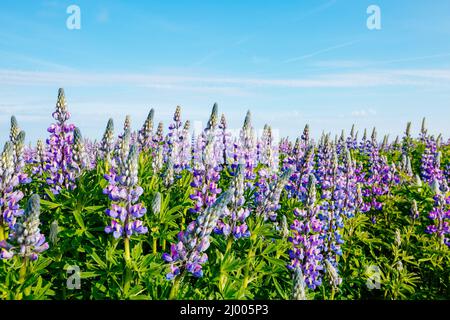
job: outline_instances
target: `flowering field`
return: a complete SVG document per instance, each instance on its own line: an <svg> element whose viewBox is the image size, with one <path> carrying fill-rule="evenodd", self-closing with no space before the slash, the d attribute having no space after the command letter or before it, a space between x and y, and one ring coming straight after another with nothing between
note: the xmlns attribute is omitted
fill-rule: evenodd
<svg viewBox="0 0 450 320"><path fill-rule="evenodd" d="M419 137L412 137L408 123L403 136L391 141L377 137L376 129L359 135L353 127L350 134L336 137L324 134L317 142L309 137L309 127L299 128L300 137L275 141L267 124L261 136L256 136L248 112L238 136L230 135L224 114L220 116L215 104L205 130L191 138L190 124L177 106L172 123L154 125L152 109L139 132L132 131L130 117L118 129L110 119L100 142L87 139L71 121L64 93L60 88L47 141L25 147L25 136L16 119L12 117L9 141L5 144L0 161L0 298L6 299L450 299L450 146L442 137L429 135L424 120Z"/></svg>

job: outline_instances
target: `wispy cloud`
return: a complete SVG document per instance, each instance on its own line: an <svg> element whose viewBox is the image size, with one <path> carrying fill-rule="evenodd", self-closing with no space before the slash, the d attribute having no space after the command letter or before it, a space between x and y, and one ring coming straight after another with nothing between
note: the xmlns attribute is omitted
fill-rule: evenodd
<svg viewBox="0 0 450 320"><path fill-rule="evenodd" d="M98 86L122 86L151 87L170 90L178 89L199 90L221 90L225 92L237 87L244 88L266 87L281 88L348 88L394 86L450 86L450 69L412 69L408 70L394 69L392 70L356 72L348 73L332 73L300 78L260 78L205 76L174 76L154 74L110 73L78 72L42 72L7 70L0 70L0 84L18 86L41 85L64 86L70 85L83 87Z"/></svg>
<svg viewBox="0 0 450 320"><path fill-rule="evenodd" d="M333 46L326 48L307 54L291 58L288 59L283 62L286 63L290 63L302 60L308 59L321 54L336 50L342 48L350 46L360 41L349 41L351 42L347 42Z"/></svg>
<svg viewBox="0 0 450 320"><path fill-rule="evenodd" d="M363 109L355 110L351 112L351 116L360 118L363 117L368 117L373 116L377 114L376 110L372 108L368 108L370 109Z"/></svg>

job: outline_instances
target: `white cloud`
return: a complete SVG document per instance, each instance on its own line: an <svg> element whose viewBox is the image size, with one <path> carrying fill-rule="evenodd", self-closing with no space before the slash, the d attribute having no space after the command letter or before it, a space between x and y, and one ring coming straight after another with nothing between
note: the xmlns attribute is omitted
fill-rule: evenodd
<svg viewBox="0 0 450 320"><path fill-rule="evenodd" d="M351 114L354 117L366 117L375 116L377 113L375 109L370 108L368 109L361 109L352 111Z"/></svg>
<svg viewBox="0 0 450 320"><path fill-rule="evenodd" d="M332 73L309 77L299 78L262 78L203 76L175 76L155 74L121 73L105 73L69 71L63 72L48 72L8 70L2 69L0 73L0 84L4 85L25 86L33 85L66 86L70 85L82 87L134 86L139 87L150 87L170 90L186 88L190 90L203 91L227 91L246 88L264 87L283 88L351 88L393 86L435 86L450 85L450 69L385 70L347 73Z"/></svg>

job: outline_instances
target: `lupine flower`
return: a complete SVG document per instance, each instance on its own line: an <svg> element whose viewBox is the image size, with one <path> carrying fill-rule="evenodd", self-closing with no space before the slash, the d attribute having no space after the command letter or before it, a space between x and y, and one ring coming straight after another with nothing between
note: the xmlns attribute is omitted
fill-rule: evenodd
<svg viewBox="0 0 450 320"><path fill-rule="evenodd" d="M227 124L226 119L224 114L222 114L218 127L220 130L219 138L218 140L219 146L219 150L222 150L222 156L220 162L220 163L226 167L228 164L229 159L228 161L231 145L231 139L230 141L231 136L229 132L227 130Z"/></svg>
<svg viewBox="0 0 450 320"><path fill-rule="evenodd" d="M413 175L413 173L410 156L408 155L403 154L402 156L402 160L401 165L400 167L403 172L410 177L414 176Z"/></svg>
<svg viewBox="0 0 450 320"><path fill-rule="evenodd" d="M402 140L402 154L406 154L404 155L410 154L411 148L413 147L413 143L411 135L411 122L408 122L406 128L405 133Z"/></svg>
<svg viewBox="0 0 450 320"><path fill-rule="evenodd" d="M293 160L292 166L293 172L286 186L290 197L295 197L301 201L305 200L307 192L307 187L310 173L313 173L314 167L314 146L310 144L307 148L304 154L300 158Z"/></svg>
<svg viewBox="0 0 450 320"><path fill-rule="evenodd" d="M337 155L335 152L332 160L329 173L324 177L324 181L329 187L322 192L322 197L324 201L320 207L319 217L323 223L323 228L324 232L323 236L323 242L324 248L323 252L324 258L330 262L337 269L337 256L342 255L341 245L343 241L340 231L344 225L343 219L346 212L346 208L347 196L345 191L346 185L346 181L343 170L339 170Z"/></svg>
<svg viewBox="0 0 450 320"><path fill-rule="evenodd" d="M261 139L257 142L257 162L266 166L267 169L271 172L276 172L278 169L278 155L277 150L273 144L273 139L271 127L265 124Z"/></svg>
<svg viewBox="0 0 450 320"><path fill-rule="evenodd" d="M129 115L127 115L124 122L123 132L119 135L115 146L114 155L114 164L120 168L124 168L123 167L129 154L130 147L131 141L131 119Z"/></svg>
<svg viewBox="0 0 450 320"><path fill-rule="evenodd" d="M350 130L350 135L348 136L346 141L347 145L347 148L350 150L356 150L357 148L357 132L355 136L355 125L352 125L351 132Z"/></svg>
<svg viewBox="0 0 450 320"><path fill-rule="evenodd" d="M152 134L153 136L153 127L154 109L152 108L149 113L143 125L138 134L138 142L141 149L142 150L148 150L148 149L153 147Z"/></svg>
<svg viewBox="0 0 450 320"><path fill-rule="evenodd" d="M73 134L75 126L72 124L67 124L67 120L70 118L70 114L67 109L66 99L62 87L58 92L58 97L55 111L52 115L56 122L47 129L51 136L46 140L47 144L46 165L45 170L48 172L49 176L46 181L49 185L51 190L54 194L58 194L63 189L67 189L71 190L75 188L75 177L72 170L72 156Z"/></svg>
<svg viewBox="0 0 450 320"><path fill-rule="evenodd" d="M13 229L9 236L8 242L4 240L0 242L1 254L1 258L10 258L16 254L21 257L29 259L33 261L38 259L38 254L48 249L48 244L45 240L45 236L41 234L39 228L40 222L39 218L40 212L40 199L38 195L35 194L30 197L23 219L15 224Z"/></svg>
<svg viewBox="0 0 450 320"><path fill-rule="evenodd" d="M280 207L279 203L281 194L285 187L287 183L292 172L292 169L287 170L280 175L282 176L278 176L275 174L269 174L265 169L260 169L258 172L258 179L254 186L256 186L255 199L256 207L255 212L257 216L263 215L264 220L268 219L272 221L276 221L277 211Z"/></svg>
<svg viewBox="0 0 450 320"><path fill-rule="evenodd" d="M217 103L214 103L209 120L208 121L205 130L207 132L213 130L215 130L218 123L218 107Z"/></svg>
<svg viewBox="0 0 450 320"><path fill-rule="evenodd" d="M161 210L161 207L162 197L160 192L156 192L156 193L152 201L151 205L152 213L156 215L160 215L159 214Z"/></svg>
<svg viewBox="0 0 450 320"><path fill-rule="evenodd" d="M444 244L450 247L450 197L446 197L445 194L449 190L441 190L442 185L441 187L438 181L434 180L432 187L435 194L434 199L434 207L430 212L428 216L432 221L433 223L426 227L426 232L430 234L436 234Z"/></svg>
<svg viewBox="0 0 450 320"><path fill-rule="evenodd" d="M435 179L442 184L444 178L442 170L440 168L440 155L437 149L437 145L436 141L433 136L429 137L424 137L426 145L424 152L421 159L421 175L423 180L427 182L431 185Z"/></svg>
<svg viewBox="0 0 450 320"><path fill-rule="evenodd" d="M38 176L42 175L45 171L46 163L46 157L45 148L43 143L42 140L38 140L37 143L36 147L36 151L32 160L31 159L32 167L32 171L33 175L37 175Z"/></svg>
<svg viewBox="0 0 450 320"><path fill-rule="evenodd" d="M232 197L234 190L230 189L220 195L216 202L200 213L196 220L190 223L185 231L181 231L178 235L178 243L171 244L170 253L164 253L162 257L164 261L170 264L170 271L166 276L167 280L171 280L184 271L191 273L195 277L203 277L202 265L208 260L208 256L205 251L209 248L210 242L210 236L219 219L224 213L225 209Z"/></svg>
<svg viewBox="0 0 450 320"><path fill-rule="evenodd" d="M100 149L100 154L105 161L110 162L113 150L114 150L114 125L113 120L111 117L108 121L105 131L100 144L99 151Z"/></svg>
<svg viewBox="0 0 450 320"><path fill-rule="evenodd" d="M58 237L59 229L58 221L56 220L55 220L51 223L50 227L50 231L49 238L52 245L56 245L58 241Z"/></svg>
<svg viewBox="0 0 450 320"><path fill-rule="evenodd" d="M366 186L363 191L363 195L367 201L364 204L361 210L364 212L368 212L372 210L372 220L375 221L375 217L374 213L382 210L383 204L378 200L378 196L389 194L391 186L398 184L400 180L394 165L389 165L385 156L380 156L380 151L377 143L375 139L370 142L369 151L369 163L368 174L363 178Z"/></svg>
<svg viewBox="0 0 450 320"><path fill-rule="evenodd" d="M248 111L245 118L243 126L240 132L239 139L240 151L241 151L239 163L245 163L245 174L246 180L253 180L256 176L254 169L256 166L256 152L255 147L256 143L255 138L255 134L253 128L251 124L251 115L250 111Z"/></svg>
<svg viewBox="0 0 450 320"><path fill-rule="evenodd" d="M161 122L159 122L156 132L152 139L154 143L158 144L162 142L164 139L164 124Z"/></svg>
<svg viewBox="0 0 450 320"><path fill-rule="evenodd" d="M24 195L20 190L14 190L21 183L29 183L28 179L23 179L21 176L21 172L20 165L15 165L14 149L13 144L9 141L5 143L4 149L1 155L0 164L0 226L3 230L7 227L11 230L13 229L17 218L23 214L23 211L18 204Z"/></svg>
<svg viewBox="0 0 450 320"><path fill-rule="evenodd" d="M287 239L292 243L293 248L288 252L291 260L287 267L291 270L295 272L297 268L301 268L306 285L313 290L322 284L322 272L323 268L322 261L323 260L322 251L323 240L321 236L323 226L321 221L317 218L316 195L316 178L311 174L309 178L307 197L304 210L295 209L294 214L296 218L290 228L293 232L291 237Z"/></svg>
<svg viewBox="0 0 450 320"><path fill-rule="evenodd" d="M250 236L250 231L245 221L250 214L250 209L244 206L245 202L244 192L245 186L244 180L245 180L242 164L240 165L235 174L230 187L234 190L229 205L224 211L223 216L218 222L217 226L215 227L214 232L218 234L222 234L226 237L231 235L236 239L248 237Z"/></svg>
<svg viewBox="0 0 450 320"><path fill-rule="evenodd" d="M292 300L307 300L306 293L306 286L303 274L301 267L297 266L294 270L293 277L293 283Z"/></svg>
<svg viewBox="0 0 450 320"><path fill-rule="evenodd" d="M90 160L87 155L82 137L81 132L77 126L74 130L73 151L71 167L75 170L77 175L79 175L83 169L89 166L90 164Z"/></svg>
<svg viewBox="0 0 450 320"><path fill-rule="evenodd" d="M329 260L325 260L325 265L326 273L329 279L331 285L335 288L337 288L342 282L342 278L340 277L339 276L336 268Z"/></svg>
<svg viewBox="0 0 450 320"><path fill-rule="evenodd" d="M217 111L214 107L210 119L206 128L197 138L194 143L193 150L193 180L190 185L194 188L194 193L190 195L190 198L195 201L194 207L190 209L191 214L203 211L203 209L210 206L215 202L217 195L221 192L221 188L218 187L218 182L220 178L222 151L220 144L216 142L217 136L215 132L217 124Z"/></svg>
<svg viewBox="0 0 450 320"><path fill-rule="evenodd" d="M428 136L427 135L426 120L425 116L422 121L421 129L420 134L420 141L422 142L426 142Z"/></svg>
<svg viewBox="0 0 450 320"><path fill-rule="evenodd" d="M127 158L122 166L116 166L111 168L110 173L105 176L109 183L107 187L102 192L108 195L112 202L111 207L106 210L106 214L112 218L110 226L105 227L105 233L112 233L116 239L122 237L129 238L134 234L144 234L148 232L148 228L144 226L140 219L146 213L146 209L143 204L138 202L144 190L138 184L138 155L136 145L132 145Z"/></svg>

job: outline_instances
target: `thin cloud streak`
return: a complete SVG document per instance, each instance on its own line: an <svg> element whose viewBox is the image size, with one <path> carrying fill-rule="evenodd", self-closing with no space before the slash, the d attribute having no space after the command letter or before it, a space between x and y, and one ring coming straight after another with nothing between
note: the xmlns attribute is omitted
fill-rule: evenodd
<svg viewBox="0 0 450 320"><path fill-rule="evenodd" d="M302 78L257 78L235 77L189 76L170 76L154 74L135 74L80 72L46 72L30 71L0 70L0 85L21 86L48 85L55 86L64 86L71 85L81 87L100 86L98 87L119 86L152 87L163 90L186 89L199 91L203 90L207 92L218 91L236 93L234 86L253 88L263 87L284 88L349 88L395 86L435 86L450 85L450 69L411 69L407 70L393 69L393 70L344 73L332 73Z"/></svg>
<svg viewBox="0 0 450 320"><path fill-rule="evenodd" d="M315 56L342 48L350 46L360 41L351 41L349 42L348 42L337 45L323 49L316 51L312 53L296 57L290 58L284 61L283 63L290 63L302 60L308 59Z"/></svg>

